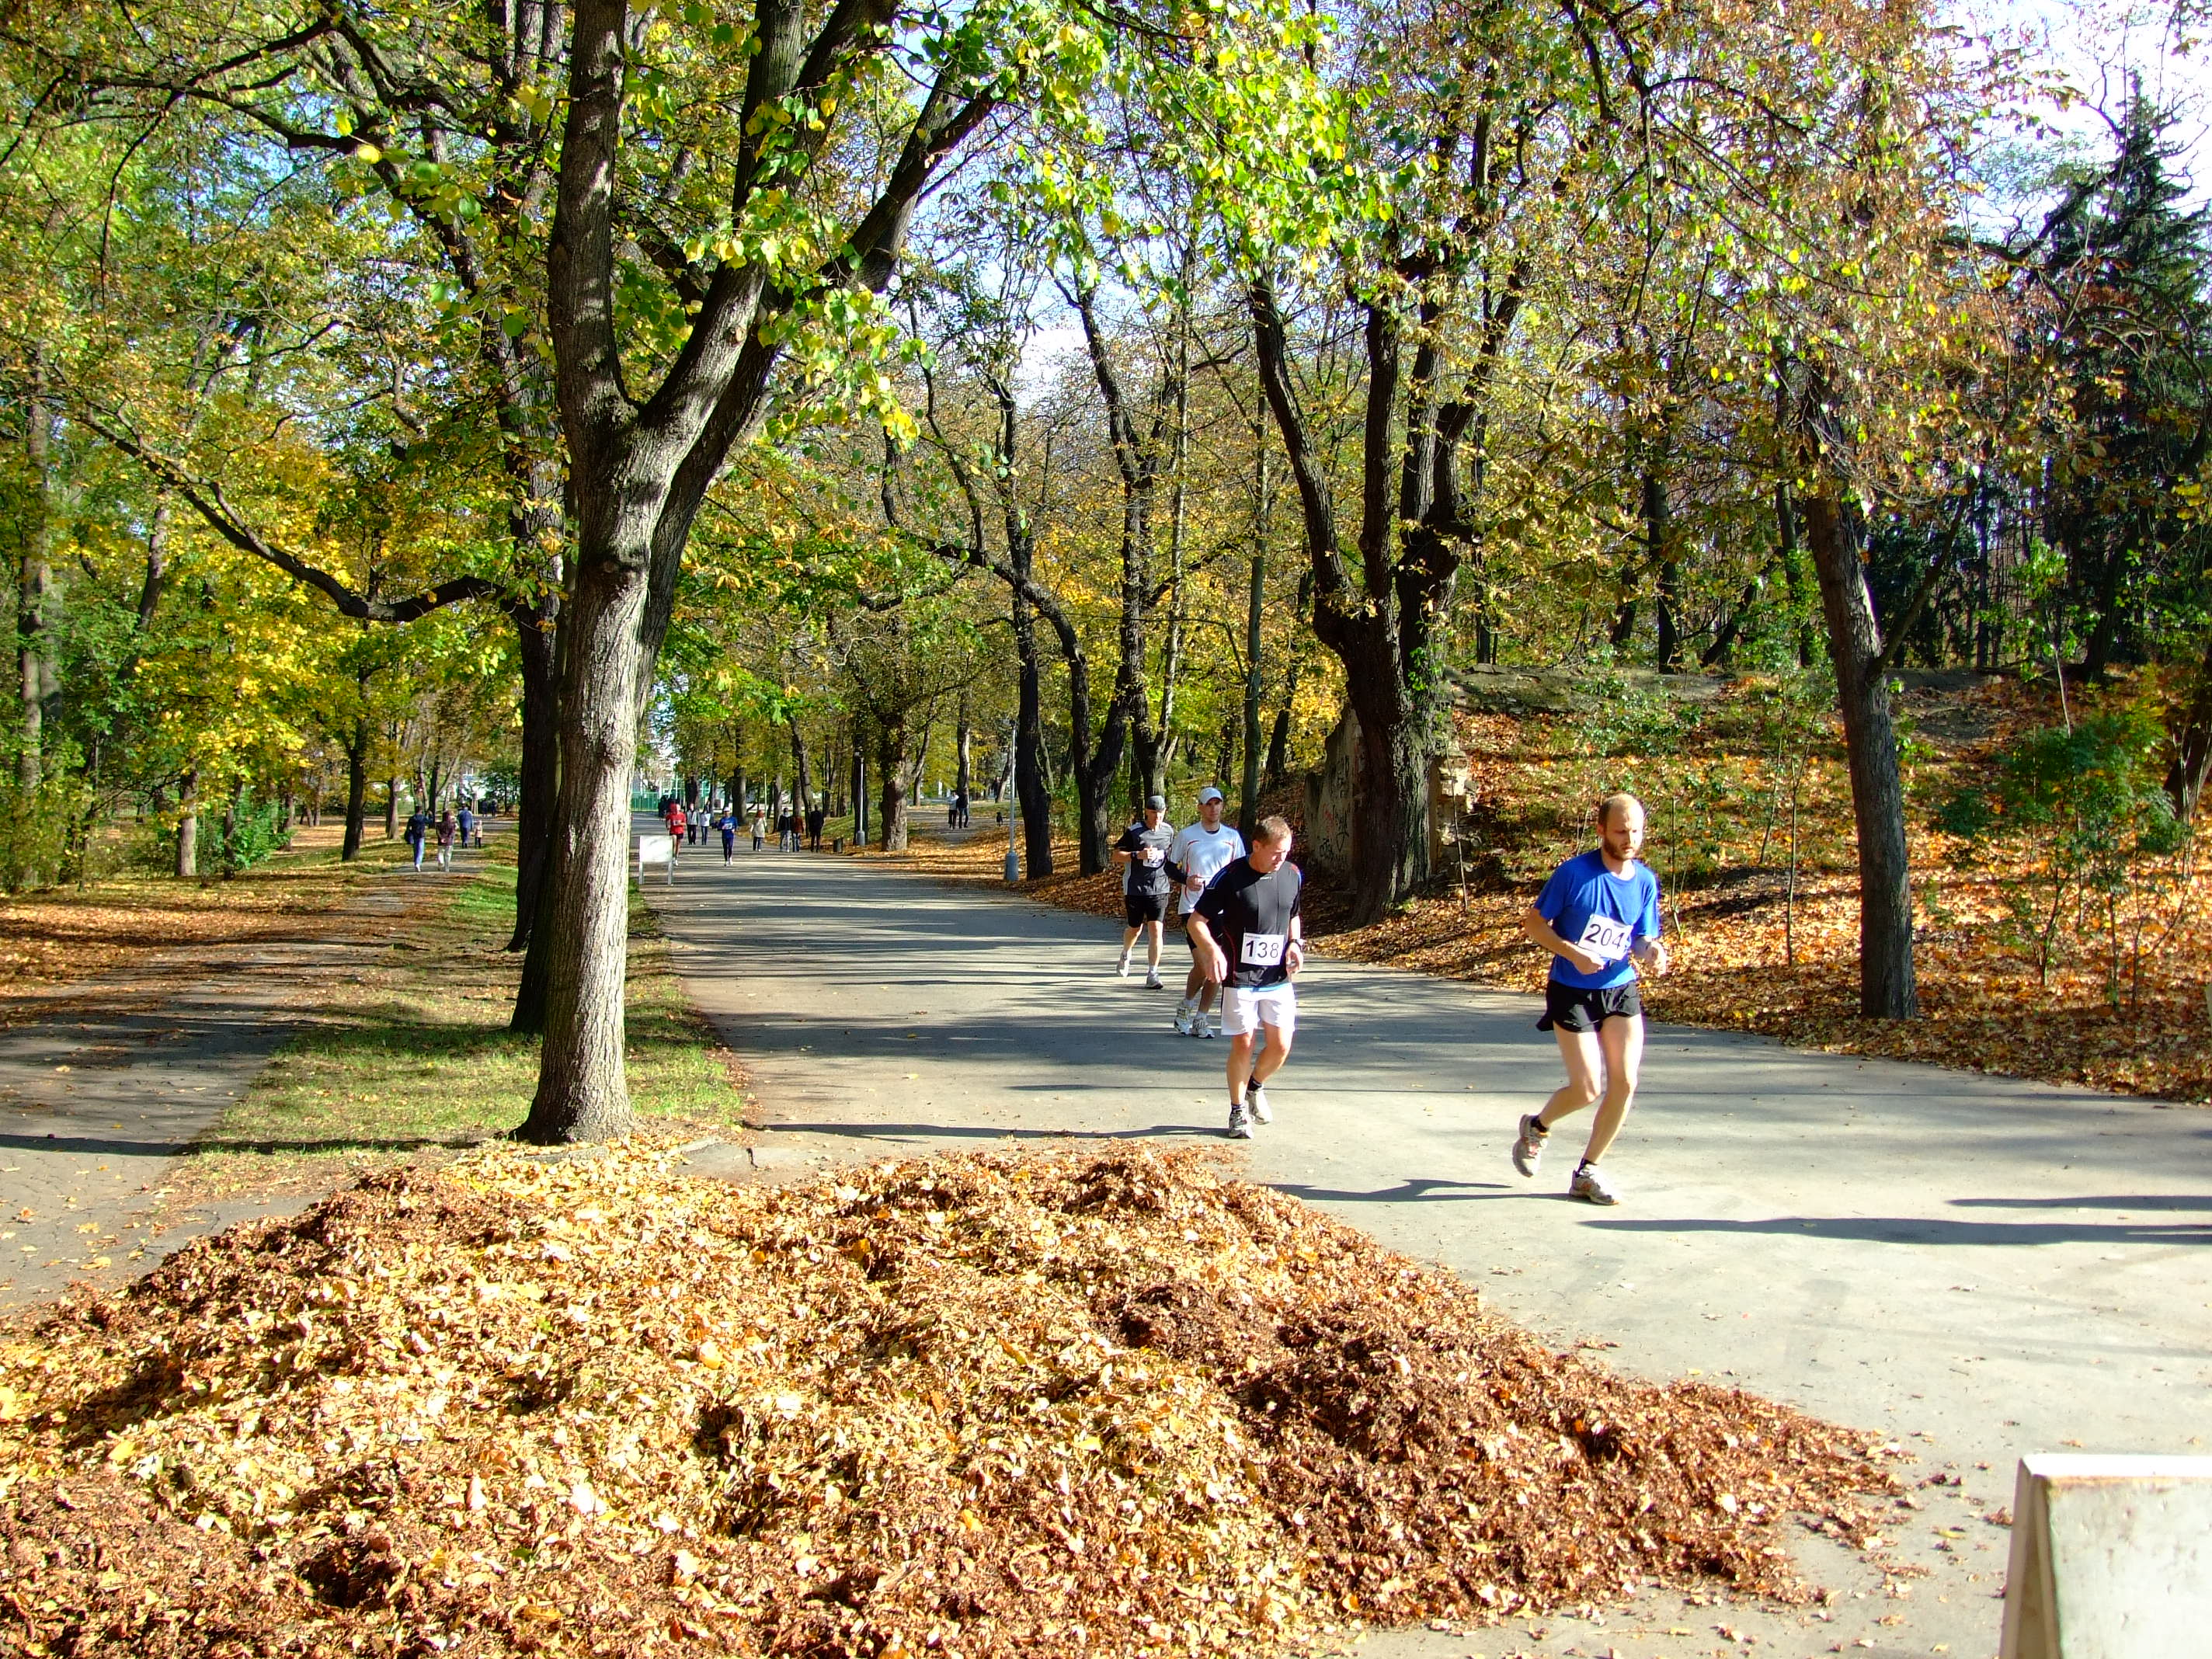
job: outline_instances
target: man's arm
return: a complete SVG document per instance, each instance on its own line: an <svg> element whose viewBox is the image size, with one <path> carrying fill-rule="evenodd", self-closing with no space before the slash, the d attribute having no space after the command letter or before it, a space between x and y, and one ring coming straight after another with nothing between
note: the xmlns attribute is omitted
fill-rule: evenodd
<svg viewBox="0 0 2212 1659"><path fill-rule="evenodd" d="M1201 911L1193 910L1187 918L1187 927L1196 939L1204 946L1209 963L1208 977L1218 983L1227 983L1228 966L1224 952L1214 939L1209 924Z"/></svg>
<svg viewBox="0 0 2212 1659"><path fill-rule="evenodd" d="M1533 904L1523 914L1521 923L1524 935L1540 948L1567 961L1580 971L1593 974L1603 971L1607 965L1601 959L1576 945L1570 944L1554 930L1551 923Z"/></svg>

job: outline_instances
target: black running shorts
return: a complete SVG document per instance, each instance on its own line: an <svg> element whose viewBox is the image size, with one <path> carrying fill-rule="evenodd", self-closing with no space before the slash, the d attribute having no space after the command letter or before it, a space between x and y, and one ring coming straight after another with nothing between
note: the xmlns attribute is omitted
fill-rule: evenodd
<svg viewBox="0 0 2212 1659"><path fill-rule="evenodd" d="M1577 1033L1597 1030L1606 1019L1614 1017L1638 1017L1642 1014L1638 986L1634 979L1613 988L1594 989L1571 986L1553 978L1546 985L1546 1011L1537 1023L1537 1030L1551 1030L1559 1027Z"/></svg>
<svg viewBox="0 0 2212 1659"><path fill-rule="evenodd" d="M1165 893L1144 893L1133 890L1125 894L1125 918L1127 926L1136 927L1147 923L1164 921L1171 895Z"/></svg>

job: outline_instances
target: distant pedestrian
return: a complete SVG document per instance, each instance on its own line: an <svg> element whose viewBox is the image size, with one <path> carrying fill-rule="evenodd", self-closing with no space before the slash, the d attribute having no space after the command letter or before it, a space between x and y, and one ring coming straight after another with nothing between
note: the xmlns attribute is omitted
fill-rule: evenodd
<svg viewBox="0 0 2212 1659"><path fill-rule="evenodd" d="M428 815L418 807L407 820L405 839L412 849L413 868L418 872L422 866L426 844L430 830L430 820Z"/></svg>
<svg viewBox="0 0 2212 1659"><path fill-rule="evenodd" d="M737 833L737 820L733 811L726 807L718 822L718 826L720 835L724 863L726 866L732 862Z"/></svg>
<svg viewBox="0 0 2212 1659"><path fill-rule="evenodd" d="M970 826L970 799L965 789L956 793L954 799L955 818L955 827L965 829Z"/></svg>
<svg viewBox="0 0 2212 1659"><path fill-rule="evenodd" d="M1554 1032L1568 1078L1538 1112L1523 1116L1510 1154L1522 1176L1534 1177L1550 1132L1559 1121L1593 1103L1599 1108L1581 1161L1570 1182L1569 1195L1606 1206L1619 1203L1619 1194L1601 1176L1598 1166L1628 1114L1638 1083L1644 1034L1637 964L1664 975L1669 963L1661 933L1660 888L1656 874L1636 860L1646 829L1644 807L1633 795L1609 796L1596 810L1601 846L1560 865L1521 921L1524 934L1553 957L1539 1029Z"/></svg>
<svg viewBox="0 0 2212 1659"><path fill-rule="evenodd" d="M437 859L441 870L450 870L453 848L457 830L454 814L449 809L441 814L436 830Z"/></svg>
<svg viewBox="0 0 2212 1659"><path fill-rule="evenodd" d="M668 810L666 822L668 831L674 843L680 845L684 839L687 825L687 816L680 804L672 803Z"/></svg>
<svg viewBox="0 0 2212 1659"><path fill-rule="evenodd" d="M757 805L753 810L750 820L751 829L751 850L757 854L764 850L767 823L766 807Z"/></svg>
<svg viewBox="0 0 2212 1659"><path fill-rule="evenodd" d="M462 805L456 816L459 846L465 848L470 848L476 826L476 816L467 805Z"/></svg>
<svg viewBox="0 0 2212 1659"><path fill-rule="evenodd" d="M817 852L821 849L822 835L826 823L827 813L825 806L817 805L806 813L806 822L810 848Z"/></svg>

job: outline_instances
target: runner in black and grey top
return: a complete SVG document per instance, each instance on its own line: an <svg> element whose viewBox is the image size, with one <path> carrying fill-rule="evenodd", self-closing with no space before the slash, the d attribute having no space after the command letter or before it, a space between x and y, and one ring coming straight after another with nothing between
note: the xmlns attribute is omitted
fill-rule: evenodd
<svg viewBox="0 0 2212 1659"><path fill-rule="evenodd" d="M1146 935L1148 958L1146 989L1164 988L1158 973L1164 919L1180 875L1170 869L1169 854L1175 838L1175 830L1164 821L1165 798L1156 794L1147 799L1141 823L1130 825L1112 850L1113 860L1124 866L1125 932L1116 971L1123 978L1128 974L1133 945L1140 931Z"/></svg>
<svg viewBox="0 0 2212 1659"><path fill-rule="evenodd" d="M1207 953L1210 976L1223 983L1222 1030L1231 1043L1226 1067L1231 1103L1227 1133L1233 1138L1251 1138L1253 1123L1268 1123L1273 1116L1261 1085L1279 1070L1289 1054L1296 1026L1295 978L1303 962L1302 874L1288 860L1292 832L1280 817L1269 817L1258 824L1249 854L1231 862L1211 882L1188 920L1195 949ZM1266 1036L1255 1055L1255 1039L1264 1028Z"/></svg>

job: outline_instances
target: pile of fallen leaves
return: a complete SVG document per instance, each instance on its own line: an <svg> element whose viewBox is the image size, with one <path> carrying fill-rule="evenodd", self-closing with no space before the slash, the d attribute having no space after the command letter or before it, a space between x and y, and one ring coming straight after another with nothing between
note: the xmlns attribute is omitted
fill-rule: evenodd
<svg viewBox="0 0 2212 1659"><path fill-rule="evenodd" d="M1872 1442L1733 1390L1625 1382L1484 1312L1473 1291L1268 1189L1217 1179L1200 1157L1136 1151L1026 1160L965 1157L882 1164L793 1188L737 1188L684 1176L673 1150L635 1147L560 1161L500 1147L445 1167L384 1173L292 1220L258 1224L191 1247L130 1290L57 1308L0 1349L0 1627L11 1651L92 1655L732 1651L819 1655L1256 1652L1362 1621L1528 1612L1656 1580L1705 1579L1788 1597L1802 1594L1783 1546L1791 1516L1871 1545L1860 1496L1893 1489Z"/></svg>

